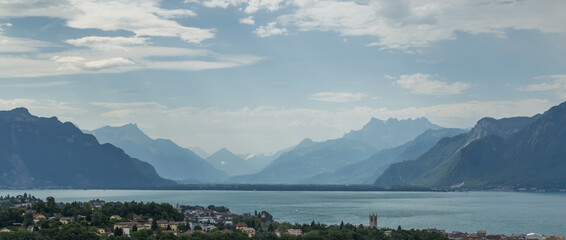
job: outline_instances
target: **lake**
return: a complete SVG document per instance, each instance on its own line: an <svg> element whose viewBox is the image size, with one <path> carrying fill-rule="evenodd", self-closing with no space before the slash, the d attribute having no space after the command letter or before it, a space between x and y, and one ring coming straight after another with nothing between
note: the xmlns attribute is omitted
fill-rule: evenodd
<svg viewBox="0 0 566 240"><path fill-rule="evenodd" d="M0 190L2 196L28 193L45 200L46 196L53 196L59 202L86 201L98 198L107 201L151 201L178 204L207 206L212 204L225 206L235 213L241 213L265 210L269 212L280 221L307 223L314 221L327 224L338 224L342 221L357 225L361 224L368 225L369 213L378 213L378 226L393 228L397 227L422 229L431 228L444 229L448 231L476 232L478 230L486 230L488 234L536 233L547 234L566 235L566 193L476 192L362 192L264 191L179 191L155 190Z"/></svg>

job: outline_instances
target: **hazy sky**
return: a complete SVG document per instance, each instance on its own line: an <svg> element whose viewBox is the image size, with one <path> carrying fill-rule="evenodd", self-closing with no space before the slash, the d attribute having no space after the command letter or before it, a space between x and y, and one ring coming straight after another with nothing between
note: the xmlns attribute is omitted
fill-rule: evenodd
<svg viewBox="0 0 566 240"><path fill-rule="evenodd" d="M86 0L0 0L0 109L6 110L22 106L39 116L58 116L61 121L71 121L81 128L90 130L107 125L137 124L153 138L170 138L182 146L198 145L211 153L224 146L237 153L268 152L288 147L307 137L317 140L340 137L347 131L361 128L372 116L381 119L427 117L433 122L446 127L470 127L483 116L499 117L537 114L566 99L566 1L528 0L445 0L322 1L300 0L187 0L183 1L133 0L92 1Z"/></svg>

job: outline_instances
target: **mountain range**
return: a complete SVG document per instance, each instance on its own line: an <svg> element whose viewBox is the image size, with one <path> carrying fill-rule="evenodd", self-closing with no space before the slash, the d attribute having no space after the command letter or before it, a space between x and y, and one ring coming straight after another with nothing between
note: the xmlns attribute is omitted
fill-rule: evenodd
<svg viewBox="0 0 566 240"><path fill-rule="evenodd" d="M466 132L466 130L450 128L444 128L440 129L429 129L411 141L396 147L382 150L363 161L342 167L331 173L322 174L305 179L301 182L311 184L373 184L378 176L379 176L388 168L390 164L407 160L411 160L415 159L427 151L443 138L457 135Z"/></svg>
<svg viewBox="0 0 566 240"><path fill-rule="evenodd" d="M56 117L42 118L31 115L26 108L17 108L10 111L0 111L0 167L0 186L14 188L50 187L113 188L130 188L164 186L176 185L175 182L161 178L151 165L130 157L121 149L109 144L100 144L93 135L85 134L70 122L61 123Z"/></svg>
<svg viewBox="0 0 566 240"><path fill-rule="evenodd" d="M153 139L148 136L135 124L128 124L118 127L112 127L108 126L97 129L90 132L101 142L106 143L110 143L122 149L131 156L153 165L159 175L166 178L186 183L207 183L224 181L229 176L224 172L219 170L190 150L179 146L168 139Z"/></svg>
<svg viewBox="0 0 566 240"><path fill-rule="evenodd" d="M425 118L411 119L403 120L391 119L384 121L373 118L359 130L349 132L341 138L329 140L322 142L315 142L309 139L304 140L291 150L284 153L258 173L232 177L229 181L236 183L301 183L305 179L321 174L330 173L349 164L353 164L366 159L380 150L399 145L411 140L428 129L438 129L442 127L433 124Z"/></svg>
<svg viewBox="0 0 566 240"><path fill-rule="evenodd" d="M447 188L483 188L506 187L562 188L566 187L566 177L564 173L566 166L566 102L550 109L543 114L530 117L519 117L496 120L492 118L481 119L469 133L442 140L429 151L415 160L394 164L388 169L376 180L375 184L380 186L411 185Z"/></svg>

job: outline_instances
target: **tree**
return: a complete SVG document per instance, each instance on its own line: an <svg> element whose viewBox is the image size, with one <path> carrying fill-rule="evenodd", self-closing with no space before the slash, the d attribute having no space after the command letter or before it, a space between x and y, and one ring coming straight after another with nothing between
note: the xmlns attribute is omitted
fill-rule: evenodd
<svg viewBox="0 0 566 240"><path fill-rule="evenodd" d="M60 212L60 211L59 207L55 201L54 197L49 196L49 197L46 198L47 202L46 207L47 212L52 214Z"/></svg>
<svg viewBox="0 0 566 240"><path fill-rule="evenodd" d="M138 231L138 229L137 225L133 225L132 230L132 232L134 232Z"/></svg>
<svg viewBox="0 0 566 240"><path fill-rule="evenodd" d="M115 228L114 231L114 236L122 236L123 234L123 229L121 228Z"/></svg>
<svg viewBox="0 0 566 240"><path fill-rule="evenodd" d="M158 229L157 220L155 219L154 218L151 224L151 230L156 230Z"/></svg>

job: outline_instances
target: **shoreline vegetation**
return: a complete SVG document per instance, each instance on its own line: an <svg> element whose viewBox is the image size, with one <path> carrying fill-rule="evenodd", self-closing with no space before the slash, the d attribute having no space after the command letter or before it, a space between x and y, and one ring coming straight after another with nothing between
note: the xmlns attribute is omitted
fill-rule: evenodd
<svg viewBox="0 0 566 240"><path fill-rule="evenodd" d="M397 186L385 188L372 185L316 185L294 184L182 184L184 185L166 186L152 186L142 187L120 188L106 187L94 188L80 188L69 186L38 187L36 188L4 188L0 187L0 190L53 190L57 189L98 190L210 190L233 191L361 191L396 191L419 192L455 192L478 191L524 192L566 192L566 189L529 187L521 186L494 186L479 188L459 189L441 188L434 188L415 186Z"/></svg>
<svg viewBox="0 0 566 240"><path fill-rule="evenodd" d="M383 229L361 225L357 226L343 222L339 225L327 225L313 222L309 224L278 222L266 211L238 214L231 213L229 209L222 206L204 206L173 205L166 203L144 202L107 202L97 199L86 202L76 202L68 203L56 202L53 197L47 197L45 201L25 193L21 195L0 197L0 239L114 239L118 240L131 239L242 239L283 239L287 240L312 239L421 239L425 240L440 239L448 239L446 235L437 232L424 230L406 230L399 227L395 229Z"/></svg>
<svg viewBox="0 0 566 240"><path fill-rule="evenodd" d="M25 193L17 196L0 196L0 239L87 239L100 240L152 239L159 240L164 239L179 240L200 239L229 239L244 240L248 239L285 240L366 239L439 240L460 239L527 240L533 239L542 240L565 240L562 236L537 234L489 235L484 231L469 234L460 232L447 233L443 230L433 229L403 229L400 225L397 229L379 228L377 215L370 215L369 225L354 225L342 222L338 225L327 225L313 221L309 224L278 222L268 211L257 211L239 214L233 213L227 207L211 205L207 207L151 202L109 202L99 199L94 199L87 202L75 202L69 203L57 202L52 196L43 200Z"/></svg>

